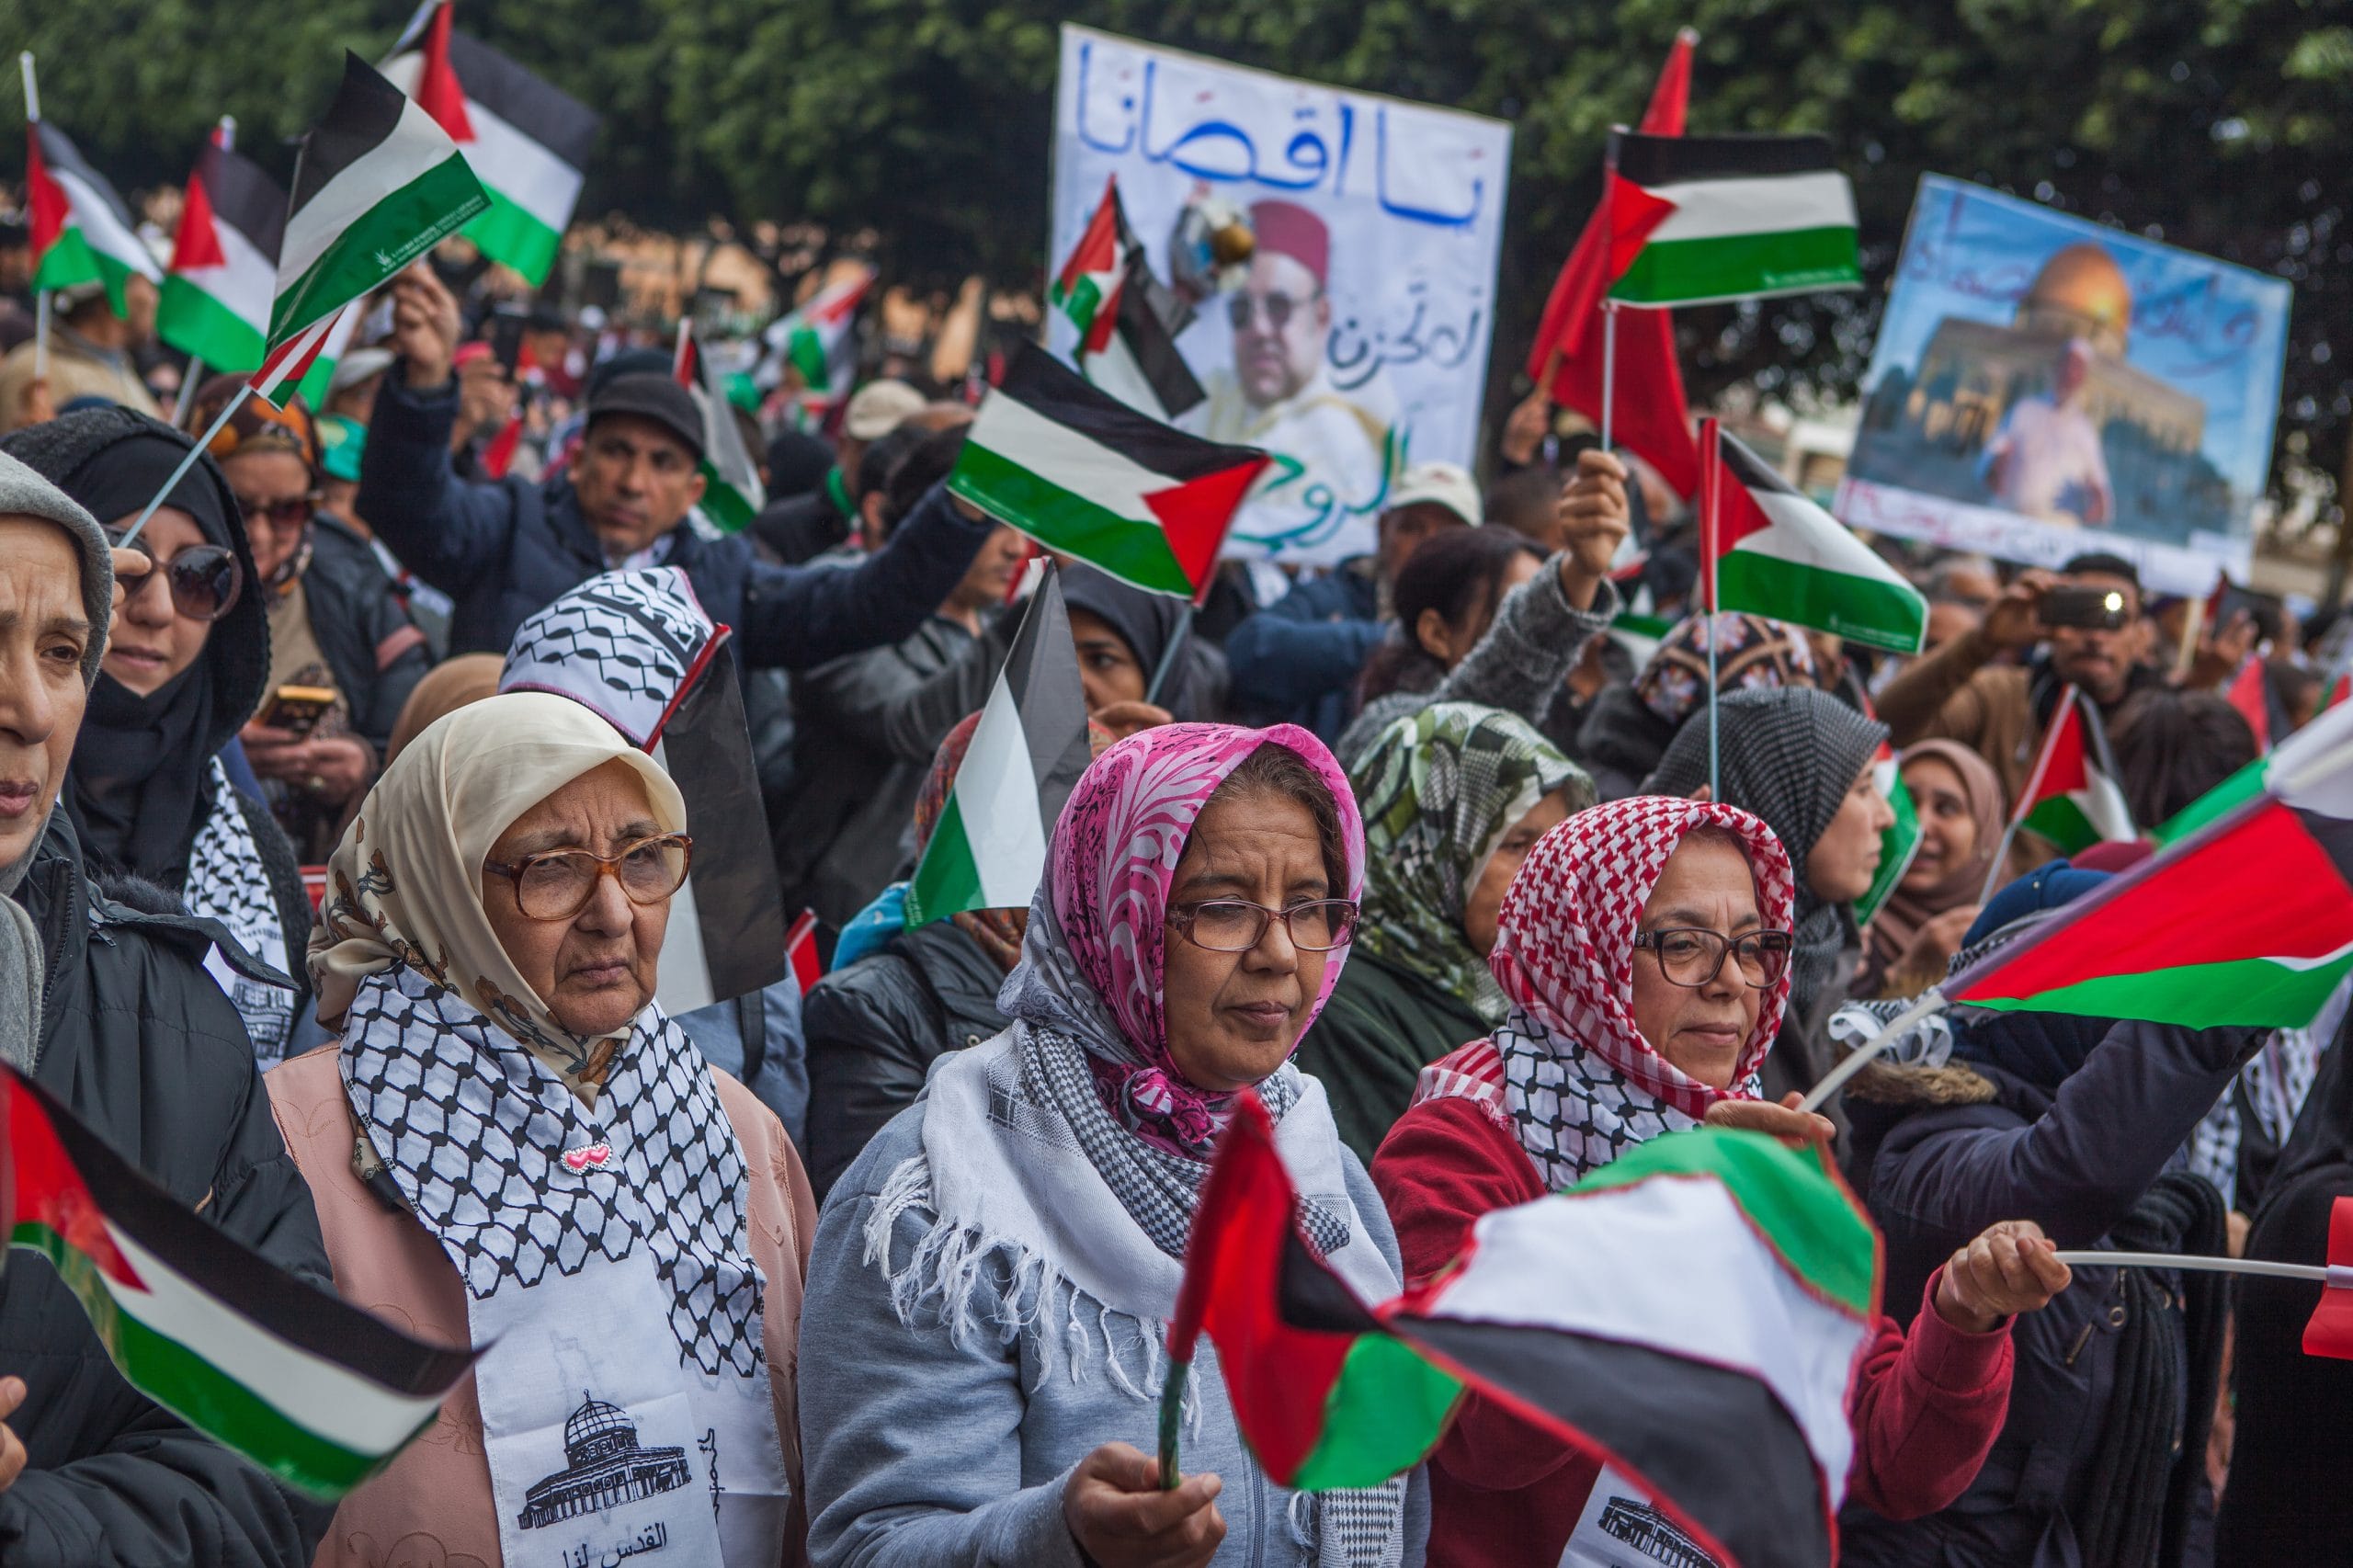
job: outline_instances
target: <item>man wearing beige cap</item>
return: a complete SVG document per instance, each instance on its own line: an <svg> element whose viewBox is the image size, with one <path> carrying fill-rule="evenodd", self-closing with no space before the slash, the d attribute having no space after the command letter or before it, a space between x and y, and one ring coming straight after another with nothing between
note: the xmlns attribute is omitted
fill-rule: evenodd
<svg viewBox="0 0 2353 1568"><path fill-rule="evenodd" d="M138 322L142 315L152 324L155 288L144 278L133 274L125 291L144 290L144 301L134 300L129 318L115 316L103 283L86 283L58 290L53 298L54 317L48 348L45 384L36 384L37 342L28 339L0 359L0 434L49 416L78 398L96 395L157 418L164 415L141 378L131 355L142 340Z"/></svg>
<svg viewBox="0 0 2353 1568"><path fill-rule="evenodd" d="M885 379L870 382L854 392L846 407L833 462L821 484L813 492L779 500L763 510L750 525L750 533L777 559L786 565L800 565L844 543L857 528L857 498L861 460L870 446L926 408L926 400L916 389L903 381Z"/></svg>

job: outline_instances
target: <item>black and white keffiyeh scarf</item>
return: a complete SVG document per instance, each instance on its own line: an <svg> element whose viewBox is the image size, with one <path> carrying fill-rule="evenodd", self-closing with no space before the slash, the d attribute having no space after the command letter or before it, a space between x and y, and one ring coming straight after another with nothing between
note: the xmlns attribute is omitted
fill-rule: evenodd
<svg viewBox="0 0 2353 1568"><path fill-rule="evenodd" d="M281 973L290 972L290 943L271 889L267 869L220 758L210 760L212 808L192 843L183 898L190 913L218 920L247 952ZM207 952L206 966L243 1017L258 1059L267 1066L283 1058L293 1028L294 992L249 978L234 970L216 949Z"/></svg>

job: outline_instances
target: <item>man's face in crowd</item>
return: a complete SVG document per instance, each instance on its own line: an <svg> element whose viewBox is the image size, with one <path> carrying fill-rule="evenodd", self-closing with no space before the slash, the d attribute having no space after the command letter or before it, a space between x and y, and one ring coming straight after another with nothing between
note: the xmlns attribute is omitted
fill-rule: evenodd
<svg viewBox="0 0 2353 1568"><path fill-rule="evenodd" d="M2142 616L2139 591L2129 580L2101 573L2080 573L2063 579L2074 585L2122 594L2128 623L2118 630L2068 627L2051 627L2048 637L2052 666L2063 678L2078 685L2105 705L2115 702L2124 694L2131 669L2143 655L2148 639L2148 625Z"/></svg>
<svg viewBox="0 0 2353 1568"><path fill-rule="evenodd" d="M1382 580L1393 583L1400 569L1420 544L1446 528L1469 526L1454 510L1434 502L1417 502L1382 514L1379 526L1379 560Z"/></svg>
<svg viewBox="0 0 2353 1568"><path fill-rule="evenodd" d="M590 428L570 472L584 514L610 554L622 555L642 550L677 525L704 494L704 482L694 452L662 425L632 415L611 414L597 419Z"/></svg>
<svg viewBox="0 0 2353 1568"><path fill-rule="evenodd" d="M1270 406L1298 394L1321 366L1330 317L1330 304L1311 270L1291 256L1262 251L1254 258L1245 289L1229 299L1228 311L1233 326L1235 373L1247 400L1257 407Z"/></svg>
<svg viewBox="0 0 2353 1568"><path fill-rule="evenodd" d="M0 515L0 868L12 867L32 851L66 769L87 699L80 663L91 638L103 631L88 624L82 597L79 554L62 527L43 519Z"/></svg>

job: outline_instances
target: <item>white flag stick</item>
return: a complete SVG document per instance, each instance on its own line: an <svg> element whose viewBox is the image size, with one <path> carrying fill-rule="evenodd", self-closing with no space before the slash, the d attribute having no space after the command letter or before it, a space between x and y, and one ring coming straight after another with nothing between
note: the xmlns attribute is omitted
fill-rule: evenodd
<svg viewBox="0 0 2353 1568"><path fill-rule="evenodd" d="M2227 1257L2085 1250L2056 1251L2057 1260L2071 1267L2115 1267L2165 1268L2239 1274L2325 1283L2331 1283L2332 1270L2326 1267ZM2340 1284L2353 1287L2353 1269L2348 1269Z"/></svg>
<svg viewBox="0 0 2353 1568"><path fill-rule="evenodd" d="M1814 1111L1840 1089L1847 1081L1877 1057L1893 1040L1918 1022L1945 1008L1949 1004L1939 991L1932 987L1918 997L1911 1006L1897 1015L1880 1033L1847 1056L1817 1083L1798 1108L1803 1111Z"/></svg>

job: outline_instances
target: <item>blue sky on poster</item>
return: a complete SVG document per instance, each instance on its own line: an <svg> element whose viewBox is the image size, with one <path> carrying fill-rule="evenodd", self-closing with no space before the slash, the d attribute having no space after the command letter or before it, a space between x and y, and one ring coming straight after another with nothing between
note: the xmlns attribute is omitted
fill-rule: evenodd
<svg viewBox="0 0 2353 1568"><path fill-rule="evenodd" d="M1893 365L1914 369L1938 324L1949 315L2006 324L2045 259L2063 245L2093 239L2116 258L2131 287L2134 304L2127 362L2202 400L2208 409L2202 452L2241 494L2259 493L2267 478L2286 343L2290 285L2279 279L1933 174L1923 178L1864 390L1867 395Z"/></svg>

